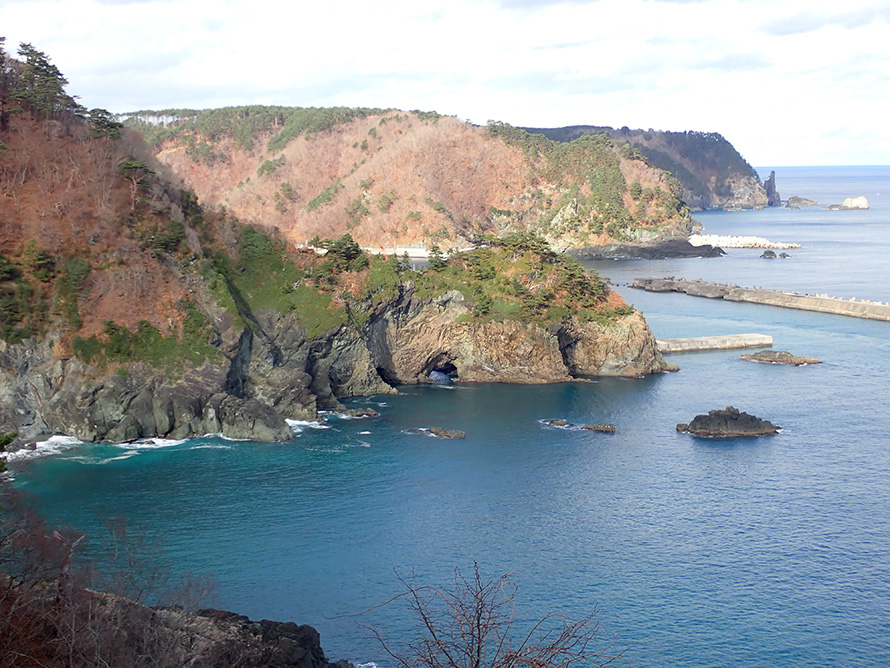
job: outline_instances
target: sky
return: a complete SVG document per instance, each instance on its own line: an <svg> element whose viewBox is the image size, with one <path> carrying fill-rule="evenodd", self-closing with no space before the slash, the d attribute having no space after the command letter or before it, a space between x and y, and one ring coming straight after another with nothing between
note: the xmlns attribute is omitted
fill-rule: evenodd
<svg viewBox="0 0 890 668"><path fill-rule="evenodd" d="M68 89L86 107L120 112L144 109L202 108L249 104L301 106L359 106L434 111L480 124L496 119L516 126L551 127L582 124L678 131L695 130L722 133L753 166L890 164L890 0L431 0L314 0L0 0L0 32L12 54L23 41L46 53L69 81Z"/></svg>

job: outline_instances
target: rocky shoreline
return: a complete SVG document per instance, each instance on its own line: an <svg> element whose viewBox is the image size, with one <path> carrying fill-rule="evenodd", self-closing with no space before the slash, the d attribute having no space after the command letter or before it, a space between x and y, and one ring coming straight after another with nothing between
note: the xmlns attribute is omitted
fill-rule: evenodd
<svg viewBox="0 0 890 668"><path fill-rule="evenodd" d="M40 434L67 434L83 441L126 442L149 436L180 439L219 433L228 438L267 441L288 440L295 436L286 419L315 420L320 409L344 410L340 398L396 393L396 385L427 383L432 371L448 370L461 382L549 383L585 376L640 376L672 369L659 352L652 333L639 313L616 317L604 324L570 319L546 328L531 322L512 321L468 322L473 305L455 290L433 298L419 298L410 285L378 307L361 327L346 324L310 338L294 317L269 310L256 312L253 327L235 328L223 312L213 321L226 362L184 371L180 377L170 377L144 364L132 363L98 377L95 369L74 357L56 358L52 337L40 342L30 339L20 344L0 343L0 405L6 414L1 416L20 433L13 447L32 441Z"/></svg>

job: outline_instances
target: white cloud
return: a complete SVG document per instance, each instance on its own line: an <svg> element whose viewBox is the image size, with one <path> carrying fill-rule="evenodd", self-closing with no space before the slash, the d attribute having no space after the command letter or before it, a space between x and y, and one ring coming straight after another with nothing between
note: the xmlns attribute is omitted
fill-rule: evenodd
<svg viewBox="0 0 890 668"><path fill-rule="evenodd" d="M139 108L202 107L256 103L319 106L336 104L431 109L480 122L497 118L517 125L548 126L582 124L720 131L755 165L890 162L888 60L884 47L890 40L890 2L850 0L841 8L829 0L788 0L779 4L761 0L609 0L552 2L543 0L396 0L385 5L357 1L285 4L268 0L8 0L0 3L8 51L24 40L47 53L70 81L69 89L87 106L121 111Z"/></svg>

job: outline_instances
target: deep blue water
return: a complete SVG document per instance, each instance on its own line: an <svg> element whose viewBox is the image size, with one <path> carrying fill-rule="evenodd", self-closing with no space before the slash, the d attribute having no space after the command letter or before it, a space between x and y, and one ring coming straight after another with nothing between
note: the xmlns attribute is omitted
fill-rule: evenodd
<svg viewBox="0 0 890 668"><path fill-rule="evenodd" d="M731 250L725 258L595 263L645 315L657 337L753 332L773 335L775 348L825 360L822 365L793 368L742 362L736 350L673 355L681 372L634 380L611 379L546 386L403 387L400 396L362 399L383 413L375 420L330 419L326 429L307 428L291 443L275 445L203 439L161 449L89 444L28 463L17 472L16 485L31 492L48 518L98 534L104 516L124 515L159 538L176 570L213 573L219 584L219 605L256 618L290 619L317 626L329 657L390 664L354 618L337 618L378 605L400 590L393 569L433 584L447 584L456 567L468 573L475 560L490 577L510 571L518 584L521 619L557 610L579 617L598 607L604 637L635 666L890 666L890 437L890 323L632 290L624 285L637 276L683 276L890 301L890 168L776 168L779 191L831 204L856 194L869 197L870 211L783 210L699 214L709 233L755 235L804 245L787 260L761 260L757 250ZM780 435L749 440L703 440L676 433L675 424L728 403L784 426ZM357 620L383 626L391 638L405 638L410 627L403 608L382 608ZM613 435L544 426L549 417L576 423L613 422L619 430ZM437 425L465 430L464 441L433 439L412 430Z"/></svg>

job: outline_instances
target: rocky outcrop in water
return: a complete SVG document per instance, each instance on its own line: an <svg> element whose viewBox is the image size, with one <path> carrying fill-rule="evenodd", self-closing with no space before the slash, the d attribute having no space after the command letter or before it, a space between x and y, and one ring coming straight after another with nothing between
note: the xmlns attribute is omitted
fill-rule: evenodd
<svg viewBox="0 0 890 668"><path fill-rule="evenodd" d="M781 206L782 202L781 197L776 188L776 180L775 171L771 171L769 177L764 182L764 187L767 198L767 206Z"/></svg>
<svg viewBox="0 0 890 668"><path fill-rule="evenodd" d="M803 197L797 196L790 196L787 201L786 206L789 208L796 208L817 206L819 204L812 200Z"/></svg>
<svg viewBox="0 0 890 668"><path fill-rule="evenodd" d="M823 208L830 210L866 210L870 208L866 197L862 196L857 197L845 198L842 203L830 205Z"/></svg>
<svg viewBox="0 0 890 668"><path fill-rule="evenodd" d="M454 439L466 439L466 433L460 430L438 427L430 427L427 431L434 436L441 438Z"/></svg>
<svg viewBox="0 0 890 668"><path fill-rule="evenodd" d="M744 360L764 363L777 364L785 364L797 366L816 364L823 363L817 359L794 355L786 351L778 351L770 350L768 351L762 351L752 354L741 355L739 359Z"/></svg>
<svg viewBox="0 0 890 668"><path fill-rule="evenodd" d="M713 437L750 437L778 433L779 427L766 420L761 419L730 406L723 409L712 410L706 415L696 415L690 423L679 423L675 429L679 432L685 432L696 436Z"/></svg>

